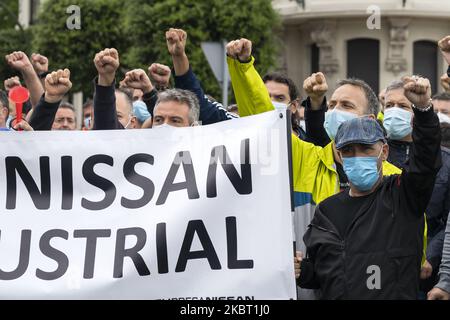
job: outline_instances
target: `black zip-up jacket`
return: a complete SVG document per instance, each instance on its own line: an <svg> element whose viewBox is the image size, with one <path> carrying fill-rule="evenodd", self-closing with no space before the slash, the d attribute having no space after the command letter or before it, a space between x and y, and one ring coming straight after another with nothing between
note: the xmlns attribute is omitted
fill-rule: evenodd
<svg viewBox="0 0 450 320"><path fill-rule="evenodd" d="M445 230L447 223L448 215L450 211L450 149L441 146L442 166L437 175L435 184L432 196L426 210L427 218L428 234L427 259L433 267L433 270L438 270L441 261L445 234Z"/></svg>
<svg viewBox="0 0 450 320"><path fill-rule="evenodd" d="M388 162L389 162L393 164L399 168L406 169L408 168L408 162L411 144L411 142L402 141L396 140L392 140L388 139L389 151Z"/></svg>
<svg viewBox="0 0 450 320"><path fill-rule="evenodd" d="M115 85L115 81L109 86L102 86L98 84L98 76L94 80L95 89L94 96L94 119L93 130L103 130L124 129L123 125L118 121L116 108Z"/></svg>
<svg viewBox="0 0 450 320"><path fill-rule="evenodd" d="M54 103L50 103L45 101L45 93L41 97L32 114L29 121L30 126L36 131L51 131L53 123L61 101Z"/></svg>
<svg viewBox="0 0 450 320"><path fill-rule="evenodd" d="M305 115L304 113L306 130L305 135L308 138L302 139L308 142L315 144L313 145L324 147L331 142L331 140L326 132L324 128L325 114L327 110L327 101L325 96L323 100L321 106L319 110L312 110L311 105L311 100L309 96L301 103L305 108Z"/></svg>
<svg viewBox="0 0 450 320"><path fill-rule="evenodd" d="M359 209L352 222L346 226L346 233L341 236L329 218L341 214L332 209L333 201L344 199L344 193L340 193L325 200L317 206L314 217L303 239L307 248L306 257L301 264L301 273L297 283L303 288L320 289L321 299L417 299L423 244L424 212L432 193L436 175L441 165L439 121L432 108L427 113L414 110L413 141L409 162L409 169L403 171L401 175L385 177L377 189L369 195ZM371 289L367 286L374 269L380 268L380 289Z"/></svg>

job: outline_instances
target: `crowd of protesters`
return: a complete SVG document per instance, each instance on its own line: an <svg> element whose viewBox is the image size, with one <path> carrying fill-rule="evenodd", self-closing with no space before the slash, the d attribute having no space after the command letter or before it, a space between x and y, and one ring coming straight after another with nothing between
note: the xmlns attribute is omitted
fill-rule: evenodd
<svg viewBox="0 0 450 320"><path fill-rule="evenodd" d="M319 71L304 80L303 88L307 95L303 101L293 80L280 73L270 73L261 77L255 67L251 41L246 39L234 40L227 44L228 65L236 103L226 108L205 93L190 64L186 49L187 33L179 28L166 31L167 49L172 58L172 68L155 62L145 71L141 69L129 70L121 81L117 83L116 73L120 66L119 52L113 48L107 48L97 53L93 61L98 74L93 81L94 97L86 101L82 110L82 119L78 119L74 106L65 100L72 86L69 69L49 71L49 60L44 56L34 53L30 58L24 52L14 52L6 56L6 62L22 76L4 80L4 90L0 90L0 131L11 131L0 134L14 134L18 130L76 130L81 126L82 130L141 129L208 125L269 111L282 104L292 114L292 165L295 211L293 221L297 252L294 261L299 299L450 299L450 224L447 220L450 209L450 35L439 41L439 47L449 69L441 78L442 93L432 93L429 80L420 76L407 76L395 80L377 95L365 81L353 78L340 80L334 92L329 92L325 75ZM8 98L8 93L21 85L21 80L29 91L29 99L23 106L24 118L20 119ZM382 277L369 279L372 272L376 273L378 267ZM171 76L174 80L174 88L169 87Z"/></svg>

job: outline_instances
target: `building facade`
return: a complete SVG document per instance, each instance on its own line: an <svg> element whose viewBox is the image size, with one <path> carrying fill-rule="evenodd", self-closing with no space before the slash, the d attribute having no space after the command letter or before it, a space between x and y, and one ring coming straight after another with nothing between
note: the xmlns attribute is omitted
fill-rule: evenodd
<svg viewBox="0 0 450 320"><path fill-rule="evenodd" d="M450 33L450 0L272 0L273 6L282 17L283 25L282 41L283 45L280 55L281 70L285 72L301 87L304 79L313 72L322 71L327 77L331 92L334 88L337 80L352 76L360 78L368 82L374 90L378 91L387 86L391 81L404 75L419 74L429 78L434 92L441 91L438 79L445 72L447 67L438 50L437 41Z"/></svg>
<svg viewBox="0 0 450 320"><path fill-rule="evenodd" d="M24 28L28 28L30 25L34 24L37 20L38 15L40 6L45 0L19 0L19 22ZM70 101L73 105L75 109L77 118L77 128L81 130L83 116L82 115L82 109L84 98L82 92L76 92L71 94L71 98ZM65 100L69 100L66 96Z"/></svg>
<svg viewBox="0 0 450 320"><path fill-rule="evenodd" d="M42 0L19 0L19 21L21 25L25 28L26 28L33 24L37 19L38 12L40 4L41 4Z"/></svg>
<svg viewBox="0 0 450 320"><path fill-rule="evenodd" d="M301 88L304 79L314 72L321 71L325 73L332 91L337 80L352 76L366 80L377 92L387 86L391 81L404 75L419 74L429 78L434 92L441 91L438 78L445 72L446 67L437 47L437 40L450 33L450 0L272 0L273 7L282 16L283 28L279 64L282 71L288 74ZM46 0L19 0L19 19L24 28L35 22L39 5Z"/></svg>

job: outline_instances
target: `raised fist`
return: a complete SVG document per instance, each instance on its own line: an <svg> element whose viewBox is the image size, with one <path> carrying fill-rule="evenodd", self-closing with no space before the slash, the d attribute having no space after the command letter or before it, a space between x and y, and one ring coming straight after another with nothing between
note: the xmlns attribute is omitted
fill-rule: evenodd
<svg viewBox="0 0 450 320"><path fill-rule="evenodd" d="M252 49L252 43L249 39L242 38L242 39L229 42L226 47L227 53L227 55L242 62L247 62L251 59Z"/></svg>
<svg viewBox="0 0 450 320"><path fill-rule="evenodd" d="M446 72L445 74L441 76L440 81L441 85L444 89L445 91L450 93L450 77L449 77Z"/></svg>
<svg viewBox="0 0 450 320"><path fill-rule="evenodd" d="M33 53L31 56L31 62L36 73L40 74L48 71L48 58L40 54Z"/></svg>
<svg viewBox="0 0 450 320"><path fill-rule="evenodd" d="M20 51L17 51L5 56L7 63L13 68L21 72L23 72L29 70L33 68L31 63L29 59L25 53Z"/></svg>
<svg viewBox="0 0 450 320"><path fill-rule="evenodd" d="M112 84L114 80L116 72L120 64L119 59L119 55L117 50L113 48L109 49L105 49L96 54L94 59L94 63L99 75L99 84L108 86Z"/></svg>
<svg viewBox="0 0 450 320"><path fill-rule="evenodd" d="M153 90L153 86L149 78L143 69L135 69L130 71L125 74L125 78L120 82L120 86L122 87L126 87L134 89L141 89L144 94L149 92Z"/></svg>
<svg viewBox="0 0 450 320"><path fill-rule="evenodd" d="M416 76L406 77L402 78L404 85L404 89L405 93L404 93L408 100L418 108L423 109L430 105L431 95L431 87L430 83L428 79Z"/></svg>
<svg viewBox="0 0 450 320"><path fill-rule="evenodd" d="M68 93L72 86L70 79L70 71L67 69L55 71L47 75L45 79L45 101L50 103L54 103L62 100L64 96Z"/></svg>
<svg viewBox="0 0 450 320"><path fill-rule="evenodd" d="M151 78L154 82L158 89L159 88L168 88L169 86L170 79L171 73L171 69L167 66L162 64L154 63L147 69Z"/></svg>
<svg viewBox="0 0 450 320"><path fill-rule="evenodd" d="M320 106L328 89L328 86L325 77L321 71L317 73L313 73L311 76L304 80L303 87L306 93L310 98L313 105Z"/></svg>
<svg viewBox="0 0 450 320"><path fill-rule="evenodd" d="M9 78L4 81L4 87L6 91L8 91L17 86L19 86L21 85L19 77L15 76L10 78Z"/></svg>
<svg viewBox="0 0 450 320"><path fill-rule="evenodd" d="M173 56L181 56L185 54L185 49L187 37L187 33L184 30L171 28L166 32L166 40L169 53Z"/></svg>
<svg viewBox="0 0 450 320"><path fill-rule="evenodd" d="M438 42L438 45L448 65L450 65L450 35L445 37Z"/></svg>

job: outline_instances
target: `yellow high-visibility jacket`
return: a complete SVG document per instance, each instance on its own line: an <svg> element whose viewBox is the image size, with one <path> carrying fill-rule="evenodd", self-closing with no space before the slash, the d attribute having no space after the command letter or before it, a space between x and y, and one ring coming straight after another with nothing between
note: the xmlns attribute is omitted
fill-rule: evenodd
<svg viewBox="0 0 450 320"><path fill-rule="evenodd" d="M295 212L294 217L294 230L297 249L304 252L305 248L303 241L303 236L313 216L316 205L325 199L339 192L339 178L334 161L333 148L333 141L324 147L316 146L300 139L292 134L292 163ZM266 87L260 76L254 67L254 57L247 64L228 57L227 60L232 84L240 116L247 116L275 110ZM383 175L387 176L395 174L401 174L401 170L387 161L383 161ZM424 242L424 253L426 246L426 242ZM426 240L426 227L424 241Z"/></svg>

